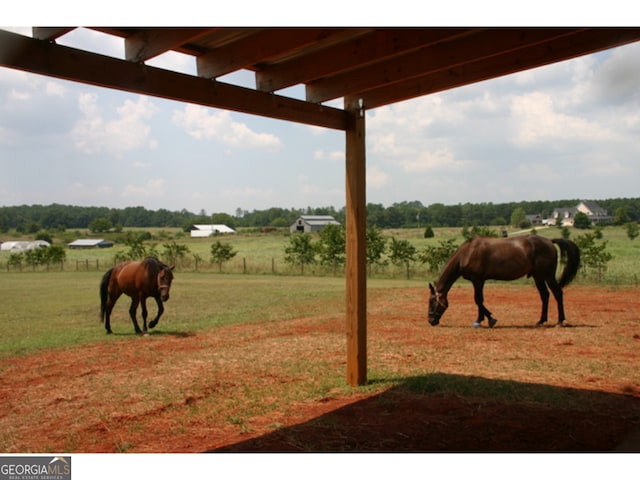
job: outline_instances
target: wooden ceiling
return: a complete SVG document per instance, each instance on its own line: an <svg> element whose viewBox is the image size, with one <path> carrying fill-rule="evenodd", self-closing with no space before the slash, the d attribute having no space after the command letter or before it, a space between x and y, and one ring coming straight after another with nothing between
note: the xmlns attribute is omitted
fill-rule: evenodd
<svg viewBox="0 0 640 480"><path fill-rule="evenodd" d="M67 79L203 105L345 130L347 119L342 109L326 105L328 101L343 98L357 99L364 109L370 109L611 48L640 40L640 28L272 28L134 28L96 27L92 29L124 39L124 51L120 59L57 45L55 40L75 28L33 27L33 39L0 30L0 65ZM194 56L197 67L197 77L147 66L144 62L171 50ZM216 79L240 69L254 72L255 86L251 88L237 86ZM279 91L297 85L304 85L304 98L293 98Z"/></svg>

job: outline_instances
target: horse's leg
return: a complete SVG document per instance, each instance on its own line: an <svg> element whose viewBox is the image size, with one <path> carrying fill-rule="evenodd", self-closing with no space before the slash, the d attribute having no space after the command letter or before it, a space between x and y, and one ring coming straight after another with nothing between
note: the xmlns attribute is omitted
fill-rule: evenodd
<svg viewBox="0 0 640 480"><path fill-rule="evenodd" d="M497 319L493 318L491 313L484 305L483 289L484 285L484 280L473 281L474 289L474 298L475 302L478 307L478 314L476 322L472 325L475 327L479 327L485 316L489 322L489 326L492 327L497 323Z"/></svg>
<svg viewBox="0 0 640 480"><path fill-rule="evenodd" d="M541 316L539 320L536 325L538 326L542 326L546 323L548 316L549 293L544 279L535 278L535 283L540 295L541 300L542 304Z"/></svg>
<svg viewBox="0 0 640 480"><path fill-rule="evenodd" d="M565 315L563 303L563 293L562 289L558 284L555 278L552 278L547 281L547 283L553 294L557 304L558 312L558 326L564 326Z"/></svg>
<svg viewBox="0 0 640 480"><path fill-rule="evenodd" d="M105 329L107 334L112 334L112 330L110 324L110 317L113 309L117 301L121 294L119 290L116 294L109 293L105 311L105 319L104 317L105 325Z"/></svg>
<svg viewBox="0 0 640 480"><path fill-rule="evenodd" d="M143 324L143 332L146 333L147 331L147 322L148 312L146 304L146 297L142 297L141 300L141 305Z"/></svg>
<svg viewBox="0 0 640 480"><path fill-rule="evenodd" d="M157 296L153 298L155 298L157 305L157 310L158 308L157 314L154 320L149 323L149 328L153 329L158 323L160 318L160 317L164 311L164 308L163 303L159 296Z"/></svg>
<svg viewBox="0 0 640 480"><path fill-rule="evenodd" d="M132 297L131 305L129 311L132 322L134 326L135 332L138 334L142 333L136 318L136 314L137 308L140 302L139 298L135 296Z"/></svg>

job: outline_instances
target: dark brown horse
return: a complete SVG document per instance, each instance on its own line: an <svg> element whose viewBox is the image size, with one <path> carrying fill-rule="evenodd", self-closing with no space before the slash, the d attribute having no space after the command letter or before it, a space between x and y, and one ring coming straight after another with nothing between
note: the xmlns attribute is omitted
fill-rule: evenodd
<svg viewBox="0 0 640 480"><path fill-rule="evenodd" d="M505 238L476 237L463 244L447 262L435 286L429 284L430 292L428 318L430 325L437 326L448 305L447 294L455 281L461 277L471 281L474 287L474 296L478 309L478 315L473 327L479 327L486 316L490 327L494 326L497 321L484 305L483 288L486 280L514 280L525 276L533 278L542 302L542 313L537 325L541 326L547 321L549 297L548 285L556 300L558 308L558 323L561 327L565 319L562 289L572 281L577 273L580 263L580 252L576 244L569 240L560 238L551 240L535 235L529 235L521 237ZM558 245L562 256L566 263L560 279L556 281L556 272L558 257L554 244Z"/></svg>
<svg viewBox="0 0 640 480"><path fill-rule="evenodd" d="M100 284L101 312L101 319L105 324L106 332L111 335L110 317L113 307L120 296L124 293L132 299L129 311L135 330L138 334L147 332L147 315L146 298L151 297L156 300L158 310L155 319L149 323L149 328L155 328L164 310L163 303L169 299L169 293L173 277L174 266L167 266L155 257L148 257L141 261L127 261L117 265L105 273ZM136 318L138 304L142 304L143 331L141 331Z"/></svg>

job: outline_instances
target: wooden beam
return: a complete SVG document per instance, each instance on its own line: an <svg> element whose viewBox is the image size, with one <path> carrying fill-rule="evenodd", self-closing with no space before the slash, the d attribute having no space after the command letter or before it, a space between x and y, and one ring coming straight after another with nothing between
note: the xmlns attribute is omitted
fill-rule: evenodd
<svg viewBox="0 0 640 480"><path fill-rule="evenodd" d="M311 82L306 87L306 99L311 102L319 103L346 95L360 95L368 90L382 86L390 86L395 83L441 70L458 66L473 61L485 59L507 52L512 52L524 47L542 43L573 33L575 29L544 28L536 29L505 29L476 30L473 35L459 36L451 40L426 45L422 48L356 69Z"/></svg>
<svg viewBox="0 0 640 480"><path fill-rule="evenodd" d="M144 29L130 36L125 38L125 59L134 62L143 62L154 57L176 48L204 34L208 33L211 29L203 28L159 28Z"/></svg>
<svg viewBox="0 0 640 480"><path fill-rule="evenodd" d="M256 73L256 88L261 91L272 92L298 84L303 83L313 78L325 75L336 70L340 71L366 61L377 53L382 53L378 48L393 49L395 44L390 38L391 32L381 34L375 30L367 28L351 28L339 35L334 35L340 40L306 54L302 57L293 56L289 59L262 66Z"/></svg>
<svg viewBox="0 0 640 480"><path fill-rule="evenodd" d="M5 31L0 29L0 66L7 67L79 82L136 93L278 119L341 130L346 130L348 114L342 110L326 106L313 104L299 100L267 93L178 73L54 44Z"/></svg>
<svg viewBox="0 0 640 480"><path fill-rule="evenodd" d="M75 27L32 27L32 37L41 40L53 41L58 38L75 29Z"/></svg>
<svg viewBox="0 0 640 480"><path fill-rule="evenodd" d="M445 39L468 34L469 29L455 28L411 29L403 28L399 29L385 28L372 31L365 30L362 35L350 40L305 56L301 59L295 59L270 66L256 72L256 89L264 91L274 91L317 78L329 76L377 61L422 47Z"/></svg>
<svg viewBox="0 0 640 480"><path fill-rule="evenodd" d="M346 306L347 362L347 382L353 386L366 384L367 380L367 328L366 227L366 180L365 111L358 98L349 97L345 99L345 110L349 112L351 118L346 134Z"/></svg>
<svg viewBox="0 0 640 480"><path fill-rule="evenodd" d="M216 48L196 58L197 64L198 76L205 78L215 78L240 69L245 68L298 48L315 43L330 35L335 33L336 29L306 28L270 28L261 31L232 43Z"/></svg>
<svg viewBox="0 0 640 480"><path fill-rule="evenodd" d="M597 28L582 30L572 35L522 49L517 52L510 52L480 61L471 62L459 67L439 71L420 77L363 93L362 98L369 109L376 108L393 103L466 85L566 60L635 42L640 40L640 29Z"/></svg>

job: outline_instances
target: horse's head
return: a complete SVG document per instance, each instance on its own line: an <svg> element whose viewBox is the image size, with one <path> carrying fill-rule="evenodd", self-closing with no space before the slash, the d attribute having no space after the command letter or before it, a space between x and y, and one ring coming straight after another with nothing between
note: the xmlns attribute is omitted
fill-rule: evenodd
<svg viewBox="0 0 640 480"><path fill-rule="evenodd" d="M432 284L429 284L430 293L428 313L428 320L431 325L434 326L438 325L442 316L445 312L448 307L448 302L446 294L440 293L436 291Z"/></svg>
<svg viewBox="0 0 640 480"><path fill-rule="evenodd" d="M171 285L173 278L173 271L175 267L174 265L170 266L162 265L157 276L157 285L162 301L165 302L169 299L169 293Z"/></svg>

